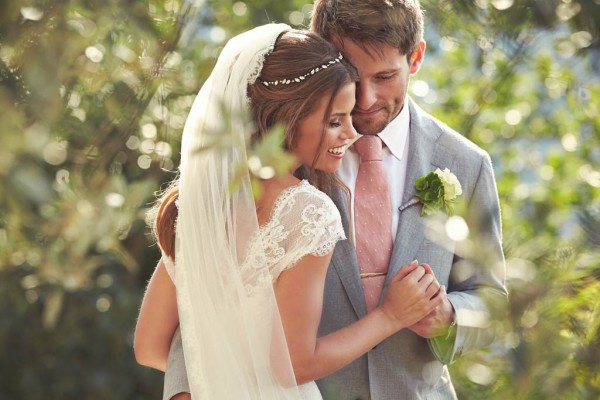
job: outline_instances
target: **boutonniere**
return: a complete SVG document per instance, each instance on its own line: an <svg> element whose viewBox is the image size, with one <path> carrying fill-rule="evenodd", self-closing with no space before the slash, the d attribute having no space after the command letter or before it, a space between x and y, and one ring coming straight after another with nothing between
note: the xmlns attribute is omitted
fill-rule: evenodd
<svg viewBox="0 0 600 400"><path fill-rule="evenodd" d="M453 213L453 204L458 196L462 195L462 187L457 177L446 167L442 172L439 168L425 176L418 178L415 183L415 188L418 190L416 196L423 205L421 215L424 216L429 216L441 210L445 211L448 215Z"/></svg>

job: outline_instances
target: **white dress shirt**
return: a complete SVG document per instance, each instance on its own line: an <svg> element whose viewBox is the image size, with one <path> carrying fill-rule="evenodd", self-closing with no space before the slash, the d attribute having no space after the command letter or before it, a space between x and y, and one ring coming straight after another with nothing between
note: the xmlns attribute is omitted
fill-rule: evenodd
<svg viewBox="0 0 600 400"><path fill-rule="evenodd" d="M407 169L407 163L409 143L409 137L410 115L408 107L405 102L405 105L397 117L392 120L378 135L382 140L385 145L383 149L382 157L384 166L388 172L388 178L391 204L392 226L392 236L395 241L399 217L398 209L402 204L402 195L404 191ZM354 146L351 146L348 152L344 155L341 166L337 173L342 182L349 188L351 195L351 208L352 216L351 221L352 227L351 232L354 237L354 194L356 181L360 160L358 153L354 150Z"/></svg>

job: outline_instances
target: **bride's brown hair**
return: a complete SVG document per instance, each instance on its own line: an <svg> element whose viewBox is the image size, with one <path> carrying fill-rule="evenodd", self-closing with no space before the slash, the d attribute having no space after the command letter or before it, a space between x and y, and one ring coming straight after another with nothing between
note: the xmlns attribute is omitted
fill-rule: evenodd
<svg viewBox="0 0 600 400"><path fill-rule="evenodd" d="M355 69L343 59L339 62L328 64L340 56L334 46L316 34L306 31L290 30L283 33L277 40L273 51L266 57L260 74L256 82L248 86L248 94L257 131L252 136L253 143L258 141L279 123L285 127L284 144L285 150L292 150L297 144L296 133L301 122L317 107L324 96L329 96L328 102L322 126L322 131L319 149L323 144L324 134L334 98L342 87L359 79ZM147 214L147 221L152 227L154 235L163 253L173 259L175 258L175 224L178 212L176 202L179 192L178 179L174 179ZM339 186L347 191L334 174L316 170L315 166L320 152L318 150L311 166L302 166L295 173L296 177L308 179L310 183L326 193L330 193L334 186ZM265 85L264 82L272 82L284 79L292 79L306 74L315 68L327 64L328 68L322 69L301 81L287 84Z"/></svg>

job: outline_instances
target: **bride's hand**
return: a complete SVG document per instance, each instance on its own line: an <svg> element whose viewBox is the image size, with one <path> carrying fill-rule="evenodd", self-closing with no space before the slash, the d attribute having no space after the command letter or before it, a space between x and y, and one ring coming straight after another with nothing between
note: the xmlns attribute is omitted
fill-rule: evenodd
<svg viewBox="0 0 600 400"><path fill-rule="evenodd" d="M397 274L393 277L387 289L383 302L380 307L383 312L394 325L397 330L403 329L412 325L419 321L433 311L442 301L441 296L436 296L440 290L440 286L427 264L421 265L420 266L416 260L402 267L401 267Z"/></svg>

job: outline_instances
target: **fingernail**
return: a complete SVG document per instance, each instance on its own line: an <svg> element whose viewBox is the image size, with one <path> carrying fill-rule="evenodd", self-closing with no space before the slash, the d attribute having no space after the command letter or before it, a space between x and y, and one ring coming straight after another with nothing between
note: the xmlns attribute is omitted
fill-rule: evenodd
<svg viewBox="0 0 600 400"><path fill-rule="evenodd" d="M412 264L418 264L418 260L414 259L416 260L412 261L411 265Z"/></svg>

